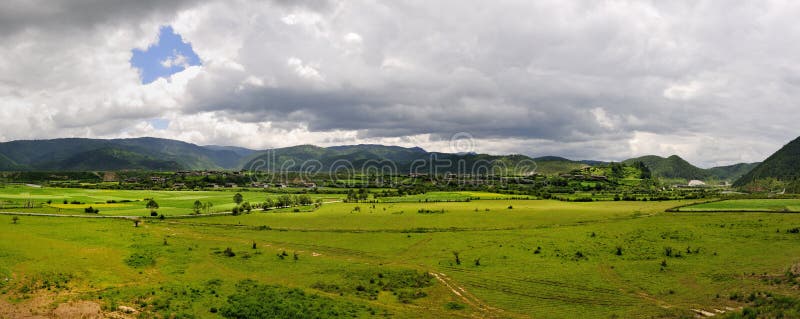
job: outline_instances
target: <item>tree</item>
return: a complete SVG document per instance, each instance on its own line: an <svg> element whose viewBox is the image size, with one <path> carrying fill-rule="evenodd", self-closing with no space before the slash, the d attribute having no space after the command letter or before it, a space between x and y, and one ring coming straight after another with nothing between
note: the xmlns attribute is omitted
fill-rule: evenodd
<svg viewBox="0 0 800 319"><path fill-rule="evenodd" d="M209 201L204 204L204 208L206 212L207 213L211 211L211 209L214 205L213 203Z"/></svg>
<svg viewBox="0 0 800 319"><path fill-rule="evenodd" d="M233 201L238 205L242 203L243 201L243 197L240 193L236 193L233 197Z"/></svg>
<svg viewBox="0 0 800 319"><path fill-rule="evenodd" d="M156 212L159 208L159 204L155 201L152 199L151 199L147 202L146 207L146 208L150 210L151 212L152 213Z"/></svg>
<svg viewBox="0 0 800 319"><path fill-rule="evenodd" d="M273 198L267 197L265 202L264 202L262 206L265 211L270 208L275 207L275 201Z"/></svg>
<svg viewBox="0 0 800 319"><path fill-rule="evenodd" d="M251 204L248 202L244 202L242 205L240 210L242 211L246 211L247 213L251 212L252 208Z"/></svg>
<svg viewBox="0 0 800 319"><path fill-rule="evenodd" d="M306 194L303 194L298 196L297 201L299 205L309 205L313 203L312 199L310 196Z"/></svg>
<svg viewBox="0 0 800 319"><path fill-rule="evenodd" d="M193 205L194 212L195 214L199 214L201 210L202 210L204 205L203 204L200 200L196 200Z"/></svg>
<svg viewBox="0 0 800 319"><path fill-rule="evenodd" d="M279 196L278 198L278 206L281 207L289 207L294 205L294 199L290 196L286 194Z"/></svg>

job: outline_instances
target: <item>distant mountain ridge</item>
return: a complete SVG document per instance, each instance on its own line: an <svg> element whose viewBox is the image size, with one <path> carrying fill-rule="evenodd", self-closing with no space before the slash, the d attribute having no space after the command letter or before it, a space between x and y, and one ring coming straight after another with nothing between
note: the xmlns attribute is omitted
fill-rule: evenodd
<svg viewBox="0 0 800 319"><path fill-rule="evenodd" d="M458 154L435 152L428 152L418 147L405 148L407 147L367 144L325 147L303 145L267 150L253 157L244 165L245 169L268 171L318 171L327 172L342 169L370 172L387 171L403 174L412 173L430 174L455 173L480 174L495 173L527 173L538 172L537 163L532 158L522 155L495 155L468 153Z"/></svg>
<svg viewBox="0 0 800 319"><path fill-rule="evenodd" d="M523 155L495 155L471 153L456 154L439 152L429 152L419 147L407 147L365 144L322 147L311 145L300 145L259 151L240 147L211 145L202 146L175 140L148 137L123 139L103 139L69 138L42 140L21 140L0 143L0 171L41 170L57 171L116 170L156 170L255 169L274 170L329 169L335 165L351 165L357 168L366 164L387 161L394 163L399 171L409 172L412 168L422 172L436 164L440 167L439 172L449 173L469 172L479 166L483 169L523 170L548 175L567 172L589 166L606 165L610 162L587 160L573 160L556 156L545 156L533 158ZM677 156L665 158L650 155L627 160L623 163L643 162L657 176L670 178L703 179L711 177L731 180L748 172L755 164L738 164L705 170L694 166ZM276 167L274 163L281 163L284 167ZM289 163L296 167L286 167ZM307 167L300 167L304 162Z"/></svg>
<svg viewBox="0 0 800 319"><path fill-rule="evenodd" d="M215 150L184 142L166 139L145 137L128 139L96 139L72 138L45 140L23 140L0 143L0 170L108 170L131 169L154 170L197 169L231 169L239 167L242 157L232 150Z"/></svg>

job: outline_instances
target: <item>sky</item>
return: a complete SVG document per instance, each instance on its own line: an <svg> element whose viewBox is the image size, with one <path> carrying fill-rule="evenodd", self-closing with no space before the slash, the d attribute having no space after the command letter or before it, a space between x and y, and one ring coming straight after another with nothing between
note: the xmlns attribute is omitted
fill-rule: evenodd
<svg viewBox="0 0 800 319"><path fill-rule="evenodd" d="M0 141L70 137L113 138L151 136L181 140L202 145L231 145L259 149L305 144L330 145L373 143L420 147L434 151L471 151L495 154L556 155L574 159L619 160L642 155L678 155L701 167L760 161L798 135L800 88L800 25L800 1L531 1L453 1L339 1L315 0L229 1L83 0L73 1L5 0L0 7Z"/></svg>

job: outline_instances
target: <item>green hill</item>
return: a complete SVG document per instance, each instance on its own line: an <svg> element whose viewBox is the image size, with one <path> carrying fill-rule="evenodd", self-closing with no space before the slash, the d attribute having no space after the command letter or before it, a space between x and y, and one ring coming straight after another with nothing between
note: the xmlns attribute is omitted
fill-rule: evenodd
<svg viewBox="0 0 800 319"><path fill-rule="evenodd" d="M694 179L703 180L713 176L710 172L692 165L677 155L673 155L666 158L654 155L649 155L622 161L626 164L631 165L638 161L644 163L651 171L653 175L657 177L683 179L690 180Z"/></svg>
<svg viewBox="0 0 800 319"><path fill-rule="evenodd" d="M800 160L800 138L797 138L784 146L734 183L734 186L748 188L751 190L769 190L767 186L762 183L766 181L775 181L787 188L787 191L795 193L800 192Z"/></svg>
<svg viewBox="0 0 800 319"><path fill-rule="evenodd" d="M131 151L113 148L103 148L103 149L88 151L76 154L68 159L54 163L52 167L56 167L60 171L118 170L126 169L147 170L165 170L172 171L181 169L181 165L174 161L166 161L147 156Z"/></svg>
<svg viewBox="0 0 800 319"><path fill-rule="evenodd" d="M721 180L735 181L752 170L761 163L739 163L733 165L714 167L707 170L711 175Z"/></svg>
<svg viewBox="0 0 800 319"><path fill-rule="evenodd" d="M179 141L146 137L129 139L94 139L72 138L45 140L25 140L0 143L0 170L79 170L130 169L233 169L241 167L242 156L231 150L206 148L192 144ZM107 163L102 160L111 161Z"/></svg>
<svg viewBox="0 0 800 319"><path fill-rule="evenodd" d="M533 158L537 166L537 173L545 175L550 175L573 171L574 170L590 166L592 166L580 161L573 161L562 157L550 156L541 157Z"/></svg>

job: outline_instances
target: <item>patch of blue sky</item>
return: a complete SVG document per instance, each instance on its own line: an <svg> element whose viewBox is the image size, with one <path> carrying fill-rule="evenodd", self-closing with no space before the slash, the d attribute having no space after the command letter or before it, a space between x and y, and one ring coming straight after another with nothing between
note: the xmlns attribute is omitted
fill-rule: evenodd
<svg viewBox="0 0 800 319"><path fill-rule="evenodd" d="M155 129L158 130L164 130L168 128L170 123L171 122L167 119L157 118L156 119L152 119L147 122Z"/></svg>
<svg viewBox="0 0 800 319"><path fill-rule="evenodd" d="M176 33L171 26L162 26L159 31L158 43L152 44L146 50L132 49L133 54L130 61L131 65L139 70L140 78L143 84L148 84L160 78L167 78L173 74L183 71L190 66L201 65L201 61L197 55L193 50L190 44L185 42L180 35Z"/></svg>

